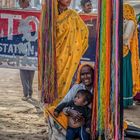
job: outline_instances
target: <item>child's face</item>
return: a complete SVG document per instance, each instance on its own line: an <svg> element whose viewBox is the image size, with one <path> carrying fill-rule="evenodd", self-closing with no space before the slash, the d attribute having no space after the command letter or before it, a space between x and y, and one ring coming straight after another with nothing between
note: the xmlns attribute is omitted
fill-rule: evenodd
<svg viewBox="0 0 140 140"><path fill-rule="evenodd" d="M85 101L85 96L79 93L78 92L74 99L74 104L77 106L83 106L87 104L87 101Z"/></svg>

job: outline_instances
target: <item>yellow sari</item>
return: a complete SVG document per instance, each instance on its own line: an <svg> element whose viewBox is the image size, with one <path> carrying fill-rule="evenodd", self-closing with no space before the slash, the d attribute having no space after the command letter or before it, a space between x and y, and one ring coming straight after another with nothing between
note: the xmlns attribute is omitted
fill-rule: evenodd
<svg viewBox="0 0 140 140"><path fill-rule="evenodd" d="M88 46L88 30L85 24L79 16L74 10L69 9L58 15L56 25L56 53L57 73L57 80L58 88L57 86L58 92L58 100L60 101L65 95L68 91L70 87L73 76L76 70L79 63L80 59L86 50Z"/></svg>

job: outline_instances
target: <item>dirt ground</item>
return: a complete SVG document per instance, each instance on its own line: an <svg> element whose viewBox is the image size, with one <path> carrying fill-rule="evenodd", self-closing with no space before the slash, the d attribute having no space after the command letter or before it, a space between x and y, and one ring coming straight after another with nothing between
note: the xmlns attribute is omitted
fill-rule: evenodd
<svg viewBox="0 0 140 140"><path fill-rule="evenodd" d="M0 68L0 140L47 140L47 134L46 130L47 126L45 124L42 110L40 110L39 105L39 100L37 86L38 85L37 80L37 72L36 72L33 85L34 92L33 94L33 98L34 100L26 102L21 100L22 95L23 96L21 83L19 75L19 70L13 69L8 69ZM140 105L137 105L125 110L124 116L126 120L140 126Z"/></svg>
<svg viewBox="0 0 140 140"><path fill-rule="evenodd" d="M29 102L23 101L21 99L22 95L23 96L21 83L19 75L19 70L10 69L6 69L0 68L0 140L47 140L47 136L46 127L44 122L43 113L40 109L39 107L37 85L38 85L37 80L37 72L36 72L33 85L34 92L33 93L33 100L27 101Z"/></svg>
<svg viewBox="0 0 140 140"><path fill-rule="evenodd" d="M131 125L131 123L138 126L139 128L140 126L140 103L136 103L138 104L132 106L132 107L129 108L124 110L124 119L129 122L130 122Z"/></svg>
<svg viewBox="0 0 140 140"><path fill-rule="evenodd" d="M130 124L128 125L139 127L140 129L140 104L136 103L138 104L131 106L133 107L129 107L129 108L124 110L124 120L125 120ZM125 140L140 140L140 139L130 138L125 138Z"/></svg>

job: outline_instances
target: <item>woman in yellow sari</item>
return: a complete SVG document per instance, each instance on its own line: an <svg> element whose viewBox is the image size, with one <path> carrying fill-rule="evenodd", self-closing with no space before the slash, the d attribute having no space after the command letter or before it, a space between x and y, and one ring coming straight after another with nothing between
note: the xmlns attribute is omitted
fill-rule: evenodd
<svg viewBox="0 0 140 140"><path fill-rule="evenodd" d="M55 104L59 102L65 95L68 91L70 87L72 79L80 61L80 59L85 52L88 46L88 29L86 25L80 17L77 12L73 10L68 8L71 2L71 0L46 0L43 5L41 17L40 34L39 38L40 42L39 44L40 46L38 52L39 56L40 56L38 61L39 63L39 92L40 90L45 101L45 103Z"/></svg>
<svg viewBox="0 0 140 140"><path fill-rule="evenodd" d="M123 27L123 91L124 107L127 108L127 107L132 105L133 103L133 98L140 89L139 80L139 61L138 44L138 35L136 27L137 27L136 17L134 11L134 10L130 5L126 4L124 4L123 9L124 26Z"/></svg>
<svg viewBox="0 0 140 140"><path fill-rule="evenodd" d="M76 70L79 63L80 59L86 50L88 46L88 30L85 24L77 13L73 10L68 8L71 2L71 0L58 0L58 14L56 18L56 53L57 73L57 82L58 86L57 88L59 101L63 98L68 91L70 87L73 76Z"/></svg>

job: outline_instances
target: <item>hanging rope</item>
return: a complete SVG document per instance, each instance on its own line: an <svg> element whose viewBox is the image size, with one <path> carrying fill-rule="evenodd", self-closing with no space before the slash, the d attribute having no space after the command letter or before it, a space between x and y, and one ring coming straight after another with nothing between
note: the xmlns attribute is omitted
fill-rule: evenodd
<svg viewBox="0 0 140 140"><path fill-rule="evenodd" d="M95 75L95 79L94 83L95 87L94 92L93 115L92 119L93 121L93 125L92 129L93 133L93 138L102 139L102 140L106 139L110 139L119 140L121 139L120 130L119 132L120 127L119 118L120 120L119 105L119 85L119 56L118 58L119 51L118 53L119 45L119 37L118 39L119 33L119 1L111 0L99 0L98 21L97 33L98 31L97 37L96 60Z"/></svg>

